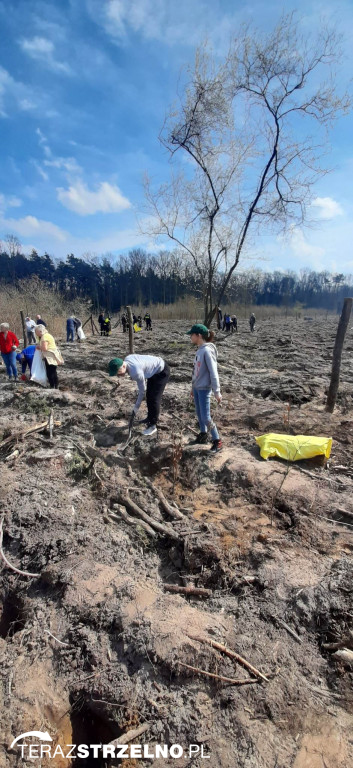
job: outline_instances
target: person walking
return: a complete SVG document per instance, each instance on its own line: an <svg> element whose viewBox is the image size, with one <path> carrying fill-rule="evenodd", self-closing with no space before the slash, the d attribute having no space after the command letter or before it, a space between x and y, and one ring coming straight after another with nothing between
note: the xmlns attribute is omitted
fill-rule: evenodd
<svg viewBox="0 0 353 768"><path fill-rule="evenodd" d="M67 342L73 342L74 340L74 333L75 329L74 318L73 316L69 316L71 317L67 318L66 325L67 338Z"/></svg>
<svg viewBox="0 0 353 768"><path fill-rule="evenodd" d="M191 338L191 342L197 346L192 377L192 390L191 395L194 399L196 412L200 428L200 432L192 444L206 444L208 439L208 429L210 429L212 441L211 452L214 453L219 452L222 448L222 443L216 426L212 418L210 405L211 399L212 390L219 405L222 401L217 366L217 350L213 343L214 333L202 324L195 324L187 333Z"/></svg>
<svg viewBox="0 0 353 768"><path fill-rule="evenodd" d="M28 315L25 319L26 328L28 340L29 345L37 343L36 342L35 334L34 330L36 325L35 321L30 318Z"/></svg>
<svg viewBox="0 0 353 768"><path fill-rule="evenodd" d="M237 322L237 318L234 314L231 318L231 332L237 332L238 328Z"/></svg>
<svg viewBox="0 0 353 768"><path fill-rule="evenodd" d="M31 375L31 371L34 354L36 349L36 345L34 344L28 346L22 350L22 352L16 354L16 360L20 363L22 368L22 372L21 379L25 381L26 379L26 373L27 365L29 368L29 372Z"/></svg>
<svg viewBox="0 0 353 768"><path fill-rule="evenodd" d="M251 333L253 333L255 329L256 318L254 314L255 313L251 313L249 320L250 329Z"/></svg>
<svg viewBox="0 0 353 768"><path fill-rule="evenodd" d="M123 330L124 334L127 330L127 318L125 313L123 313L121 320Z"/></svg>
<svg viewBox="0 0 353 768"><path fill-rule="evenodd" d="M10 381L14 380L15 384L17 381L16 350L19 346L19 341L17 337L9 328L9 323L0 323L0 350L2 358L5 364L7 373Z"/></svg>
<svg viewBox="0 0 353 768"><path fill-rule="evenodd" d="M36 326L35 332L39 342L37 345L37 349L41 350L45 365L50 388L55 389L59 389L59 384L57 372L57 366L63 364L63 359L60 352L57 348L54 337L48 332L46 327L41 324Z"/></svg>
<svg viewBox="0 0 353 768"><path fill-rule="evenodd" d="M162 395L170 377L170 370L168 365L161 357L150 355L130 354L125 359L117 358L111 360L108 368L110 376L118 375L123 376L127 373L133 381L137 382L138 392L138 396L133 409L130 419L130 425L132 424L143 400L146 396L147 410L148 414L146 418L139 423L145 423L146 427L143 433L146 436L151 436L157 432L157 425L160 413Z"/></svg>

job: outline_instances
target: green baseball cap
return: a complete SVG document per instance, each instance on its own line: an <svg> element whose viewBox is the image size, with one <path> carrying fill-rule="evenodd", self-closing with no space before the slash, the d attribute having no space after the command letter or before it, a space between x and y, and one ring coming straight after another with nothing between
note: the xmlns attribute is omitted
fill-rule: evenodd
<svg viewBox="0 0 353 768"><path fill-rule="evenodd" d="M186 332L188 336L189 335L194 334L199 334L203 336L207 336L209 332L208 328L205 325L201 324L194 324L190 330Z"/></svg>
<svg viewBox="0 0 353 768"><path fill-rule="evenodd" d="M119 369L123 364L123 359L119 358L114 358L116 359L112 359L109 363L108 369L109 371L109 375L112 376L116 375Z"/></svg>

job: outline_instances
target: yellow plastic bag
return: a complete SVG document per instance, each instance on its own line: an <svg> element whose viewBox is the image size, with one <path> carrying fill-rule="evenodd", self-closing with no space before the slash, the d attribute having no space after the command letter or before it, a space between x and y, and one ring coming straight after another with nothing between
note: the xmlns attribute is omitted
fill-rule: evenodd
<svg viewBox="0 0 353 768"><path fill-rule="evenodd" d="M332 445L332 438L300 435L294 435L269 433L264 435L255 438L255 439L260 448L260 454L262 458L267 459L269 457L276 456L288 460L293 461L311 458L318 455L325 455L328 460L330 456Z"/></svg>
<svg viewBox="0 0 353 768"><path fill-rule="evenodd" d="M142 329L136 322L133 327L134 327L135 332L138 332L142 330Z"/></svg>

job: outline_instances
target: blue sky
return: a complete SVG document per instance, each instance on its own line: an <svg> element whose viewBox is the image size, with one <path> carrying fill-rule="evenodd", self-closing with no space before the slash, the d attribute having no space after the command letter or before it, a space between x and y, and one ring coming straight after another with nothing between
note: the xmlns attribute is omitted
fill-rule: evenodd
<svg viewBox="0 0 353 768"><path fill-rule="evenodd" d="M137 219L143 215L142 177L145 171L160 182L169 176L168 160L157 139L166 111L175 98L181 68L192 62L196 45L207 36L217 51L226 50L241 21L253 21L260 29L269 30L285 10L296 9L306 30L314 33L320 17L333 21L344 34L344 57L338 69L339 80L347 82L351 76L351 51L353 47L353 1L349 0L327 3L310 0L297 2L220 0L133 0L0 0L1 47L0 65L0 240L9 232L18 236L26 253L34 248L60 259L68 253L118 253L135 246L157 249L139 230ZM331 134L328 164L335 170L316 184L311 212L314 225L309 229L295 229L287 239L267 235L259 238L242 267L258 266L264 269L310 268L353 273L353 147L353 114L339 120Z"/></svg>

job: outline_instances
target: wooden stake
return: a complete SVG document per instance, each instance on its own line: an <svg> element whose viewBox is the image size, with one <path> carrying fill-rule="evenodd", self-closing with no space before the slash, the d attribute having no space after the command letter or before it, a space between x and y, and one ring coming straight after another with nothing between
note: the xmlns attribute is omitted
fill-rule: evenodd
<svg viewBox="0 0 353 768"><path fill-rule="evenodd" d="M24 316L24 312L21 310L20 312L22 325L23 335L24 347L27 347L28 345L28 341L26 328Z"/></svg>
<svg viewBox="0 0 353 768"><path fill-rule="evenodd" d="M351 313L353 298L345 298L341 315L338 325L333 354L331 378L328 395L326 403L326 410L331 413L333 412L336 402L339 384L342 351L345 337Z"/></svg>
<svg viewBox="0 0 353 768"><path fill-rule="evenodd" d="M129 330L129 353L132 354L134 353L134 333L133 324L132 311L130 306L126 306L127 314L128 314Z"/></svg>

